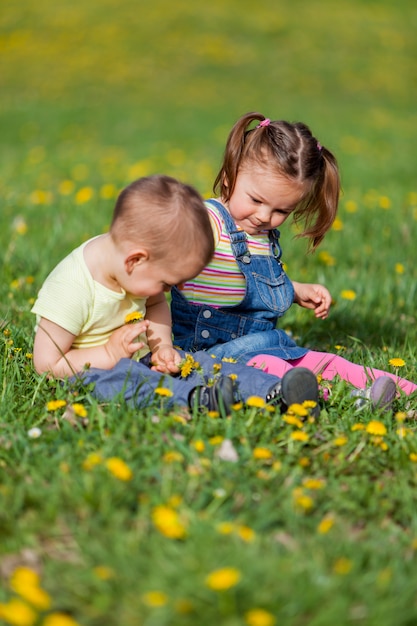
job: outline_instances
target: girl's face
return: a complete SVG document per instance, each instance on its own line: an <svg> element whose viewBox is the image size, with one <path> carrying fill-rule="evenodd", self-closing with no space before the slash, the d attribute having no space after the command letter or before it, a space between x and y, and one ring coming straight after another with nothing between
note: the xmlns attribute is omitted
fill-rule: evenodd
<svg viewBox="0 0 417 626"><path fill-rule="evenodd" d="M249 235L257 235L266 230L270 230L279 227L289 216L306 193L305 187L301 184L277 173L273 168L257 163L251 163L239 169L234 190L229 200L226 204L231 215L238 226Z"/></svg>

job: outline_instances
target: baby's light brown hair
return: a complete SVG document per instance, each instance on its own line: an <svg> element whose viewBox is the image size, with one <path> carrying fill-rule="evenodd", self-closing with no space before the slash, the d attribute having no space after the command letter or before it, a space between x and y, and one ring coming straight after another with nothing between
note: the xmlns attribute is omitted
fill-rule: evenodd
<svg viewBox="0 0 417 626"><path fill-rule="evenodd" d="M154 175L138 179L122 190L117 199L110 228L110 232L115 242L128 241L145 246L153 260L185 255L189 253L195 253L199 255L205 267L214 255L214 241L208 213L201 196L193 187L166 175Z"/></svg>

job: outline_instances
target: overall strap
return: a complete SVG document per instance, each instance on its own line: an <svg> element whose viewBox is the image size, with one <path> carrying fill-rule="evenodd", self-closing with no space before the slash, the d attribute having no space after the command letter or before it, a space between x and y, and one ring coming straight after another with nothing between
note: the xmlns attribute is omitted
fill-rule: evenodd
<svg viewBox="0 0 417 626"><path fill-rule="evenodd" d="M272 255L279 264L282 265L281 258L282 254L282 250L279 241L280 236L280 232L277 228L272 230L270 230L268 234L270 243L270 248Z"/></svg>
<svg viewBox="0 0 417 626"><path fill-rule="evenodd" d="M241 261L246 264L249 264L251 260L251 254L248 248L246 234L243 230L238 230L231 216L224 206L218 201L214 199L206 201L216 207L224 220L228 234L230 238L231 247L234 255L237 261Z"/></svg>

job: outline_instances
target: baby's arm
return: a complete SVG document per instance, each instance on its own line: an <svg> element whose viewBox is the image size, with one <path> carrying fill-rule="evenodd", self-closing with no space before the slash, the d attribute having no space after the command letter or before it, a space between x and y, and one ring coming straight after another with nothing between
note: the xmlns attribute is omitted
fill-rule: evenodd
<svg viewBox="0 0 417 626"><path fill-rule="evenodd" d="M71 376L89 366L104 369L112 369L121 358L126 357L130 358L134 352L143 347L143 343L137 341L138 334L145 331L150 323L146 321L135 324L127 324L115 330L110 337L106 344L88 348L71 348L76 335L74 335L55 323L42 317L39 322L34 342L33 360L35 368L38 373L49 373L56 377L61 378Z"/></svg>
<svg viewBox="0 0 417 626"><path fill-rule="evenodd" d="M294 301L301 306L307 308L314 309L316 318L326 319L328 315L332 300L330 292L323 285L317 284L300 283L293 281L293 285L295 292L295 297Z"/></svg>
<svg viewBox="0 0 417 626"><path fill-rule="evenodd" d="M147 300L146 307L146 317L149 322L147 333L148 344L152 354L152 369L165 373L178 373L179 370L178 365L181 359L180 354L173 348L172 339L172 328L171 317L169 307L164 293L161 293L156 296L151 297Z"/></svg>

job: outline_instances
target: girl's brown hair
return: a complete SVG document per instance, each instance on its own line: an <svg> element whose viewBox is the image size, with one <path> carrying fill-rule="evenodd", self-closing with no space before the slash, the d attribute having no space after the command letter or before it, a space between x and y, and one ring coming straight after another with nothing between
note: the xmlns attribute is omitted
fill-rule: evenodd
<svg viewBox="0 0 417 626"><path fill-rule="evenodd" d="M242 116L232 128L227 141L222 165L214 183L213 191L227 202L233 193L239 169L251 162L276 167L278 173L305 186L307 191L292 215L296 223L303 222L304 230L297 237L308 237L311 251L317 247L332 224L336 216L340 192L340 177L336 159L332 153L318 142L311 132L308 126L300 122L292 123L285 121L269 121L260 113L252 112ZM256 120L259 124L254 128L249 126Z"/></svg>

